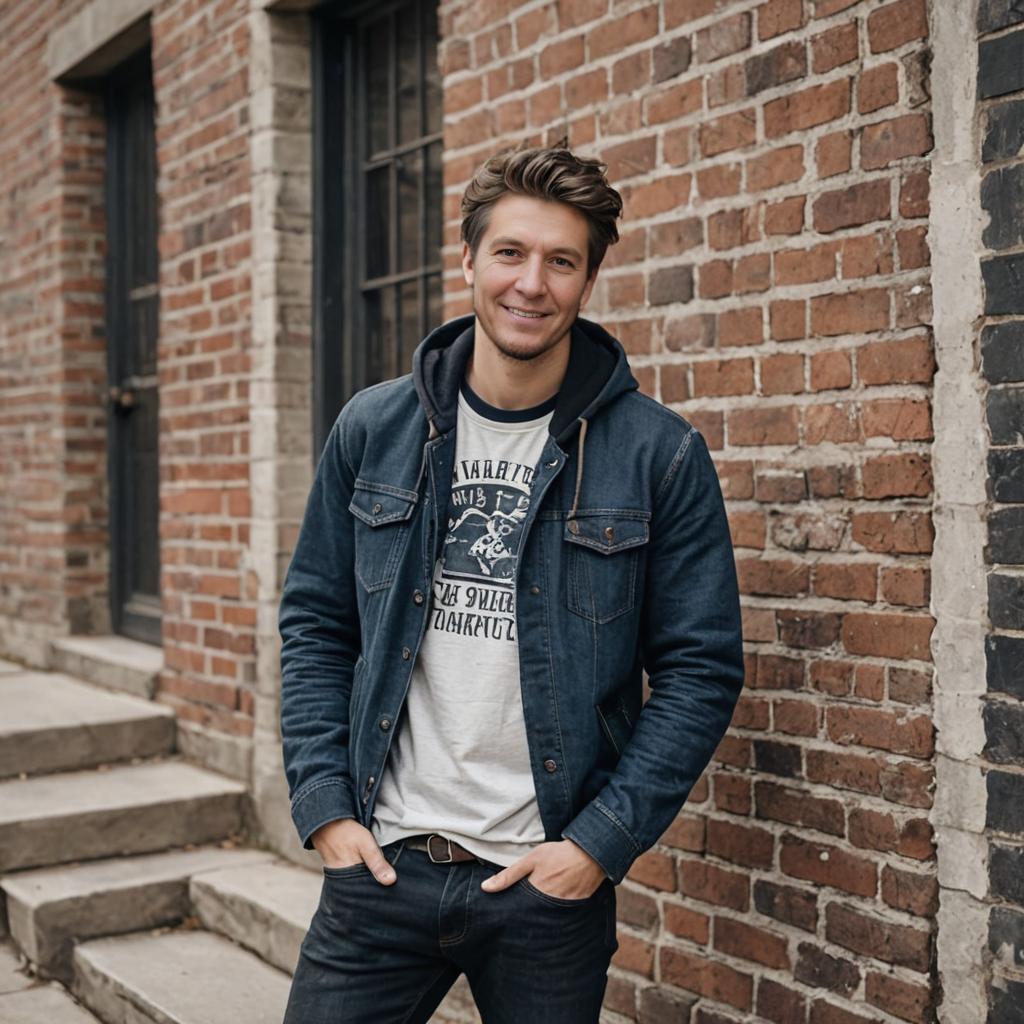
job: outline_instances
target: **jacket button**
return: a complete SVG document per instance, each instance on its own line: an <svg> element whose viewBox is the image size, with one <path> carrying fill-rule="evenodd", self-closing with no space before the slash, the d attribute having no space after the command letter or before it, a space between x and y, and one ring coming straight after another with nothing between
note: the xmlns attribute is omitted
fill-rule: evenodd
<svg viewBox="0 0 1024 1024"><path fill-rule="evenodd" d="M550 461L545 464L547 468L555 468L558 464L558 460L557 458Z"/></svg>
<svg viewBox="0 0 1024 1024"><path fill-rule="evenodd" d="M614 537L614 530L612 526L607 526L604 531L604 534L609 543L613 541Z"/></svg>
<svg viewBox="0 0 1024 1024"><path fill-rule="evenodd" d="M550 773L554 773L557 769L557 763L552 759L548 759L543 762L544 768Z"/></svg>
<svg viewBox="0 0 1024 1024"><path fill-rule="evenodd" d="M389 730L391 726L391 720L385 717L380 720L379 725L380 729L385 732Z"/></svg>
<svg viewBox="0 0 1024 1024"><path fill-rule="evenodd" d="M372 508L373 514L379 514L382 510L382 503L375 503Z"/></svg>
<svg viewBox="0 0 1024 1024"><path fill-rule="evenodd" d="M415 604L419 605L423 604L424 600L424 596L422 592L418 589L414 591L413 598Z"/></svg>
<svg viewBox="0 0 1024 1024"><path fill-rule="evenodd" d="M409 660L411 656L411 650L407 647L403 647L401 653L403 660Z"/></svg>
<svg viewBox="0 0 1024 1024"><path fill-rule="evenodd" d="M577 520L571 519L568 523L568 528L569 532L576 536L579 532L579 525Z"/></svg>
<svg viewBox="0 0 1024 1024"><path fill-rule="evenodd" d="M537 584L530 586L529 591L531 594L536 595L540 593L540 588Z"/></svg>

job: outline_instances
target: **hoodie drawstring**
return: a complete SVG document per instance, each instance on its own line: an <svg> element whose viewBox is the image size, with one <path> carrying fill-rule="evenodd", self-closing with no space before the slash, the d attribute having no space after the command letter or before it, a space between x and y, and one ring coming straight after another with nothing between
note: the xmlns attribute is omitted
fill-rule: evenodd
<svg viewBox="0 0 1024 1024"><path fill-rule="evenodd" d="M588 423L587 419L580 417L580 429L578 439L575 489L572 506L569 513L569 530L575 533L577 528L573 529L580 496L584 459L584 446Z"/></svg>

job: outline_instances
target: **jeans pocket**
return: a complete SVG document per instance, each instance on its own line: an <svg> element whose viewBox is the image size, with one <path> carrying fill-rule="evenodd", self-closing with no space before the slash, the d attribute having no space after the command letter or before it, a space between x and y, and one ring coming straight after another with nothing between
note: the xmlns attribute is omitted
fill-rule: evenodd
<svg viewBox="0 0 1024 1024"><path fill-rule="evenodd" d="M525 876L517 884L532 897L544 903L555 907L564 908L585 907L593 903L598 897L601 891L601 886L589 896L581 898L567 899L544 892L532 884Z"/></svg>

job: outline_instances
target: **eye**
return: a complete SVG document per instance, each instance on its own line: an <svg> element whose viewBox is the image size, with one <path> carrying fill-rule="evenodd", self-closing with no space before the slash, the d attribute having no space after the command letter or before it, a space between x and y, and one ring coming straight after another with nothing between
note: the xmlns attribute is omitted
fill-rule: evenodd
<svg viewBox="0 0 1024 1024"><path fill-rule="evenodd" d="M513 248L503 248L497 251L497 255L509 255L513 257L518 255L518 251Z"/></svg>
<svg viewBox="0 0 1024 1024"><path fill-rule="evenodd" d="M560 265L568 269L574 269L574 265L571 261L566 258L562 257L554 257L555 261Z"/></svg>

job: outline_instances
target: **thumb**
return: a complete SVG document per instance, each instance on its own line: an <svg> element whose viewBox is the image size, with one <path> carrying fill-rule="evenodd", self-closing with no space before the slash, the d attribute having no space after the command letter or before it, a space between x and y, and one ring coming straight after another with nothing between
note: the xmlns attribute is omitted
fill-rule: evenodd
<svg viewBox="0 0 1024 1024"><path fill-rule="evenodd" d="M507 888L523 877L529 874L532 869L532 863L525 857L481 882L481 888L489 892L497 892Z"/></svg>
<svg viewBox="0 0 1024 1024"><path fill-rule="evenodd" d="M396 880L396 874L391 865L384 856L379 846L375 842L362 852L363 859L379 883L386 885L392 885Z"/></svg>

